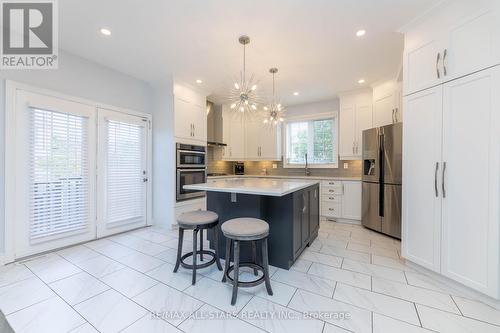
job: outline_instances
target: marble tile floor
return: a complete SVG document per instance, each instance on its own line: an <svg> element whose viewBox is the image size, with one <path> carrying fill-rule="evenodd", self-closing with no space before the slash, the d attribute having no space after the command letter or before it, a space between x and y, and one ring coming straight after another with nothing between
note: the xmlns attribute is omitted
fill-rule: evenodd
<svg viewBox="0 0 500 333"><path fill-rule="evenodd" d="M384 333L399 332L500 332L500 311L462 294L454 289L417 272L400 259L400 242L357 225L322 221L319 236L304 252L290 271L271 267L273 296L267 295L264 285L240 290L236 306L230 306L231 286L220 282L222 275L214 265L199 271L197 285L191 286L191 272L180 267L178 274L172 272L176 254L177 232L156 227L145 228L64 249L16 263L0 267L0 309L15 332L127 333L202 332L321 332L325 333L358 332ZM254 278L250 271L242 271L240 279L245 280Z"/></svg>

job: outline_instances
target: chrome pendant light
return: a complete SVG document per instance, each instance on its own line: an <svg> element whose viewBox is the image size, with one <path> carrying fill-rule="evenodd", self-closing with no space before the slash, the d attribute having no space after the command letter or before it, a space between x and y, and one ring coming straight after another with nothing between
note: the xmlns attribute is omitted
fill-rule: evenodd
<svg viewBox="0 0 500 333"><path fill-rule="evenodd" d="M273 92L272 101L270 105L264 107L265 114L265 118L263 121L265 124L276 125L284 121L284 117L285 109L280 102L278 102L276 98L275 79L275 75L279 70L276 68L270 68L269 72L273 75Z"/></svg>
<svg viewBox="0 0 500 333"><path fill-rule="evenodd" d="M247 82L246 75L246 47L250 42L250 38L244 35L239 37L238 42L243 45L243 69L240 73L240 77L239 82L235 82L232 89L231 89L229 98L230 102L230 108L233 110L238 111L243 113L248 112L253 112L257 110L258 102L258 98L256 93L257 85L254 81L254 77L253 74Z"/></svg>

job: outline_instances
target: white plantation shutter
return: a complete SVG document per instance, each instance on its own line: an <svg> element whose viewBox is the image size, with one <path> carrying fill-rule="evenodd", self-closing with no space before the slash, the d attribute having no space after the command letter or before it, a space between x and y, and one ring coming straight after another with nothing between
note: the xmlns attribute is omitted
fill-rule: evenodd
<svg viewBox="0 0 500 333"><path fill-rule="evenodd" d="M145 129L143 124L131 123L106 119L105 127L106 135L106 201L106 224L124 224L135 223L145 221L146 216L145 195L145 186L144 182L145 176L145 137L144 133Z"/></svg>
<svg viewBox="0 0 500 333"><path fill-rule="evenodd" d="M30 108L30 151L29 155L30 163L30 191L29 238L34 241L47 237L69 232L85 231L89 225L89 162L88 149L89 145L88 130L88 117L34 108Z"/></svg>

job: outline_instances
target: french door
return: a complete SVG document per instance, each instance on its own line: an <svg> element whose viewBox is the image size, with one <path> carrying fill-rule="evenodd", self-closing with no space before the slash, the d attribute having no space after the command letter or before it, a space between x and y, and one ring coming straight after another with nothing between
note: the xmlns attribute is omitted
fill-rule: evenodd
<svg viewBox="0 0 500 333"><path fill-rule="evenodd" d="M16 99L15 200L16 209L14 222L15 244L15 257L17 258L88 240L95 238L95 179L96 136L95 127L95 108L88 105L18 90Z"/></svg>
<svg viewBox="0 0 500 333"><path fill-rule="evenodd" d="M7 126L15 126L7 157L13 161L7 175L10 179L7 194L13 201L6 208L13 212L9 214L14 236L13 257L18 258L94 239L146 225L148 219L149 137L150 119L110 110L100 109L94 105L17 89L15 93L15 104Z"/></svg>
<svg viewBox="0 0 500 333"><path fill-rule="evenodd" d="M99 130L98 139L98 192L97 199L98 213L98 221L97 236L100 237L140 227L146 225L147 217L147 206L148 158L147 141L148 119L104 109L98 109L98 126Z"/></svg>

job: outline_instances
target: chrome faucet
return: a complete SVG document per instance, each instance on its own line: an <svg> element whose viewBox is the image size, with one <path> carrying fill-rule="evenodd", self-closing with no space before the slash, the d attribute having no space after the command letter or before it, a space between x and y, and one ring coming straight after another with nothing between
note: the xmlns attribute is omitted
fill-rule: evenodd
<svg viewBox="0 0 500 333"><path fill-rule="evenodd" d="M310 172L308 168L308 160L307 156L308 156L306 152L305 154L305 176L309 176L310 174Z"/></svg>

